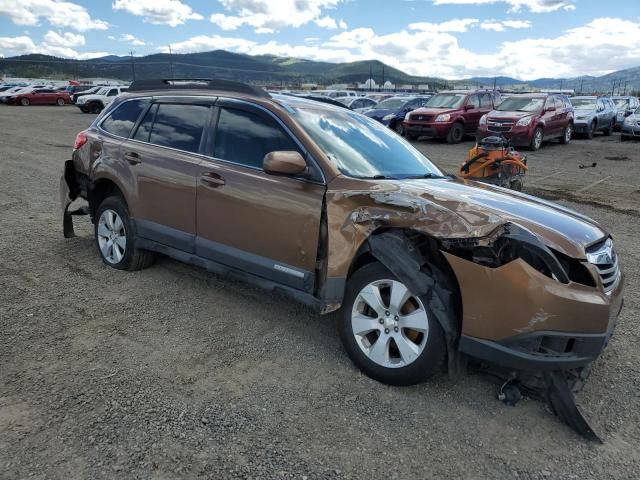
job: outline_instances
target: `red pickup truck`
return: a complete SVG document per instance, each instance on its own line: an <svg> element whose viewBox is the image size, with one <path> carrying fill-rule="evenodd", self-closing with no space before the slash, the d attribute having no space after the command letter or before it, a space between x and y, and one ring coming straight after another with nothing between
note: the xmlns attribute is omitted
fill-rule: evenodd
<svg viewBox="0 0 640 480"><path fill-rule="evenodd" d="M500 101L500 95L498 91L484 90L456 90L439 93L430 98L426 105L411 112L405 117L404 124L407 139L414 140L421 136L446 139L447 143L457 143L461 142L465 134L475 135L481 117L492 110Z"/></svg>
<svg viewBox="0 0 640 480"><path fill-rule="evenodd" d="M38 89L24 93L17 93L7 99L7 103L17 105L27 106L32 105L57 105L61 106L71 103L71 98L69 92L51 89Z"/></svg>

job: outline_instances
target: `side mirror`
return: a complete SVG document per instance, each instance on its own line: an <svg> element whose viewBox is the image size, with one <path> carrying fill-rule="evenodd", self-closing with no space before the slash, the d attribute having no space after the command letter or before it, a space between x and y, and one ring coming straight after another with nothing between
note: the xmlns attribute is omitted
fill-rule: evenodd
<svg viewBox="0 0 640 480"><path fill-rule="evenodd" d="M265 155L263 162L263 169L267 174L282 175L298 175L306 172L307 168L306 162L300 153L295 151L274 151Z"/></svg>
<svg viewBox="0 0 640 480"><path fill-rule="evenodd" d="M469 105L465 105L464 109L465 111L467 110L471 110L477 108L474 105L468 104Z"/></svg>

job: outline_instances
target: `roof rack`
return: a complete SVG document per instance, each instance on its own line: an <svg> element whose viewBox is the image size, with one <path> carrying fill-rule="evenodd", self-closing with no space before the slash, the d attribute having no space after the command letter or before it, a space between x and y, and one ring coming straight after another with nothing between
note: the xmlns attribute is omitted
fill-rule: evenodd
<svg viewBox="0 0 640 480"><path fill-rule="evenodd" d="M130 85L128 92L158 90L190 90L198 89L226 91L247 94L259 97L270 98L271 96L263 89L239 82L217 79L195 78L171 78L169 79L159 79L137 80Z"/></svg>

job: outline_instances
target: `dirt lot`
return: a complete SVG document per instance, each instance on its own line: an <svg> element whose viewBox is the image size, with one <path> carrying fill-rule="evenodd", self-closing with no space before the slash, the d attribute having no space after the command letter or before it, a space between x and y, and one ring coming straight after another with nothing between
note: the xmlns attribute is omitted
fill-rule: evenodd
<svg viewBox="0 0 640 480"><path fill-rule="evenodd" d="M496 386L483 377L471 375L455 382L446 377L412 388L391 388L367 379L354 368L339 345L335 317L320 317L288 301L164 258L141 273L124 273L103 266L95 250L92 231L86 218L77 221L77 239L62 239L58 197L59 175L76 133L93 120L72 107L0 108L0 466L0 478L76 479L125 478L413 478L626 479L640 476L640 323L638 294L640 285L640 144L622 144L617 136L573 141L569 146L551 145L529 155L531 170L525 190L551 198L596 218L613 232L627 275L627 302L611 344L595 366L585 390L578 397L579 404L605 441L601 447L586 443L551 415L542 403L526 399L512 409L495 400ZM417 145L450 171L462 160L471 143L454 146L424 141ZM577 168L596 161L596 168Z"/></svg>

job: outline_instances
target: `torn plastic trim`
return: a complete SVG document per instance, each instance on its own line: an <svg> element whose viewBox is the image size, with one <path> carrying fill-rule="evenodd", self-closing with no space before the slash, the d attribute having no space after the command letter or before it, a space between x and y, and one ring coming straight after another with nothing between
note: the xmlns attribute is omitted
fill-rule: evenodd
<svg viewBox="0 0 640 480"><path fill-rule="evenodd" d="M70 205L81 195L81 188L76 179L76 173L73 160L65 161L63 174L60 180L60 192L61 204L63 212L63 234L64 238L71 238L75 236L73 221L73 216L80 215L86 215L90 212L87 206L83 206L74 210L69 210Z"/></svg>
<svg viewBox="0 0 640 480"><path fill-rule="evenodd" d="M540 272L564 284L570 283L570 278L557 257L537 236L522 226L509 222L499 227L486 237L466 239L447 239L441 240L443 249L448 253L484 266L496 268L504 265L519 258Z"/></svg>

